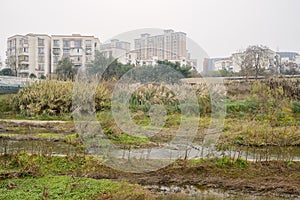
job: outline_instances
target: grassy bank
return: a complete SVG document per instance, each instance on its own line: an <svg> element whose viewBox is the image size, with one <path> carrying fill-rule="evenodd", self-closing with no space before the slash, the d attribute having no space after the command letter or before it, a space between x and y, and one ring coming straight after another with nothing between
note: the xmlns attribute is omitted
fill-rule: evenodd
<svg viewBox="0 0 300 200"><path fill-rule="evenodd" d="M66 176L46 176L44 177L27 177L16 179L11 179L0 182L0 199L5 200L13 199L16 200L24 200L58 199L68 200L67 199L77 200L112 199L126 199L139 200L154 199L154 195L140 186L126 183L124 182L115 182L108 180L98 180L87 178L81 178Z"/></svg>

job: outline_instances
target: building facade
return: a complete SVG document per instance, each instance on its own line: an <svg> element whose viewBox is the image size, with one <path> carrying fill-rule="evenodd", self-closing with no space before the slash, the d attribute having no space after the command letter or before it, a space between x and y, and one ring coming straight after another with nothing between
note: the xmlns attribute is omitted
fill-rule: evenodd
<svg viewBox="0 0 300 200"><path fill-rule="evenodd" d="M140 38L134 39L134 49L137 54L137 58L140 64L155 64L155 61L160 60L167 60L175 62L179 62L183 64L188 62L186 44L186 33L180 32L175 32L170 29L168 30L164 30L164 33L161 35L156 35L152 36L147 33L141 34Z"/></svg>
<svg viewBox="0 0 300 200"><path fill-rule="evenodd" d="M62 58L66 57L70 58L70 59L74 66L78 68L86 65L92 62L95 55L95 51L100 50L100 43L99 39L92 36L83 36L79 34L74 34L70 35L51 35L51 73L55 73L58 63Z"/></svg>
<svg viewBox="0 0 300 200"><path fill-rule="evenodd" d="M104 56L109 57L119 60L117 61L123 64L136 64L136 53L132 52L131 49L131 45L129 42L121 41L117 39L113 39L108 43L101 44L100 48L100 52L104 54Z"/></svg>
<svg viewBox="0 0 300 200"><path fill-rule="evenodd" d="M231 72L235 72L233 67L233 63L231 57L227 57L223 58L214 62L214 69L218 71L219 70L226 70Z"/></svg>
<svg viewBox="0 0 300 200"><path fill-rule="evenodd" d="M51 68L50 57L51 57L50 52L51 39L48 35L40 34L28 34L26 35L16 35L8 38L7 43L7 49L6 53L7 57L6 62L7 67L10 67L18 76L23 77L29 77L32 73L37 77L45 76L50 73L50 66Z"/></svg>

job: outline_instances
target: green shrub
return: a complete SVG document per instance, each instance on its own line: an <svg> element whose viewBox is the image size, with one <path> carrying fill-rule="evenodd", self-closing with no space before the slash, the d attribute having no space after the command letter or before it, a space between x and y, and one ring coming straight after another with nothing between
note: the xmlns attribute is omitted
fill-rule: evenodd
<svg viewBox="0 0 300 200"><path fill-rule="evenodd" d="M228 101L226 105L227 111L229 113L236 113L243 112L247 113L248 112L252 112L256 110L258 106L259 102L258 100L251 98L246 100Z"/></svg>
<svg viewBox="0 0 300 200"><path fill-rule="evenodd" d="M296 101L295 100L292 104L292 109L294 113L300 113L300 102Z"/></svg>
<svg viewBox="0 0 300 200"><path fill-rule="evenodd" d="M1 95L0 96L0 111L1 113L6 112L12 111L13 108L12 107L10 103L10 99L11 99L13 95L7 94L3 94Z"/></svg>

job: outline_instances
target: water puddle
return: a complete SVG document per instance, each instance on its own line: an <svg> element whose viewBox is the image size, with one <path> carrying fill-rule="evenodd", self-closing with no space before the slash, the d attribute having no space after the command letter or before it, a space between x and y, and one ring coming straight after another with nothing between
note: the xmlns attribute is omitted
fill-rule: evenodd
<svg viewBox="0 0 300 200"><path fill-rule="evenodd" d="M168 194L181 194L186 195L188 199L215 200L219 199L234 200L270 200L268 199L277 200L298 199L300 199L300 197L296 196L286 196L282 197L278 196L279 197L271 196L266 196L251 194L246 194L244 193L227 190L217 189L213 189L205 187L198 187L190 185L186 185L181 187L172 185L173 186L155 185L148 185L143 187L155 193L167 195Z"/></svg>

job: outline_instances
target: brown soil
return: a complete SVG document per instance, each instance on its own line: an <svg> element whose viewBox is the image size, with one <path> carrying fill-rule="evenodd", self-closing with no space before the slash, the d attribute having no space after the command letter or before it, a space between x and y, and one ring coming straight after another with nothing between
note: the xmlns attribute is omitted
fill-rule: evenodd
<svg viewBox="0 0 300 200"><path fill-rule="evenodd" d="M236 167L219 167L209 161L207 163L194 165L190 165L183 161L179 161L167 167L154 172L137 174L117 172L108 168L100 172L91 172L86 176L97 179L102 178L114 179L122 181L126 181L143 185L162 185L167 186L176 185L178 186L193 185L197 187L202 187L218 189L225 189L234 192L240 192L258 195L287 196L300 196L300 166L299 162L289 167L285 162L272 161L270 162L250 163L249 167L243 169Z"/></svg>

